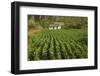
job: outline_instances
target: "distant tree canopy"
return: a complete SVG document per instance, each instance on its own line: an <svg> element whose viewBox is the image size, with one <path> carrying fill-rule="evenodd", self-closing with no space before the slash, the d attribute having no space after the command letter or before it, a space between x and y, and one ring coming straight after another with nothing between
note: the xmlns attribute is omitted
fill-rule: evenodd
<svg viewBox="0 0 100 76"><path fill-rule="evenodd" d="M48 28L51 23L58 22L64 22L64 26L61 28L65 29L74 28L78 29L82 28L86 28L88 23L88 18L86 17L81 17L67 16L54 16L40 15L28 15L28 28L31 29L32 28L37 29Z"/></svg>

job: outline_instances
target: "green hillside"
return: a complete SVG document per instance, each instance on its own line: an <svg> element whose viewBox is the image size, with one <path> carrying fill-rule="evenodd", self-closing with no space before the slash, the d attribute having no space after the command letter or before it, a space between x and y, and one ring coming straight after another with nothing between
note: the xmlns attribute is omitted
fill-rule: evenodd
<svg viewBox="0 0 100 76"><path fill-rule="evenodd" d="M53 16L37 15L28 15L28 59L29 61L36 60L49 60L66 59L79 59L88 58L88 35L87 31L88 27L88 22L87 24L88 18L86 17L79 17L63 16ZM64 23L62 27L61 25L61 29L54 29L50 30L49 28L51 23L52 24L56 22L62 22ZM58 25L54 25L52 26L56 26Z"/></svg>

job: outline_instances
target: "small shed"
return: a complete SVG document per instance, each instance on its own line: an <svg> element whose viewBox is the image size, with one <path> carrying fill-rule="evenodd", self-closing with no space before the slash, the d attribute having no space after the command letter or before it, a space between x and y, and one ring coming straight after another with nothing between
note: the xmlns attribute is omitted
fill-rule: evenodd
<svg viewBox="0 0 100 76"><path fill-rule="evenodd" d="M54 30L59 29L61 29L64 24L64 22L55 22L49 25L49 30L53 30L54 28Z"/></svg>

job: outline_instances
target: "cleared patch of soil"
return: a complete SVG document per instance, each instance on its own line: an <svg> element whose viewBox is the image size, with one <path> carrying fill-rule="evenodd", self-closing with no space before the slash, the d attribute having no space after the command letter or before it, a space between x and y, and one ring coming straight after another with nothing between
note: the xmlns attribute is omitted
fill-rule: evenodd
<svg viewBox="0 0 100 76"><path fill-rule="evenodd" d="M28 34L29 36L41 31L40 29L30 29L28 32Z"/></svg>

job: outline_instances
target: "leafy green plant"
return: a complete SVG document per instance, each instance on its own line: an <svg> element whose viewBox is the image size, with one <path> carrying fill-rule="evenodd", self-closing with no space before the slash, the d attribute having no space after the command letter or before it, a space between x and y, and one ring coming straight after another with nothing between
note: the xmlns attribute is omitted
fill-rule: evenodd
<svg viewBox="0 0 100 76"><path fill-rule="evenodd" d="M87 40L87 29L71 29L67 30L63 29L59 30L47 30L46 28L46 30L36 33L38 34L30 35L28 38L28 60L48 60L63 59L73 59L86 58L88 57L88 53L87 46L88 45Z"/></svg>

